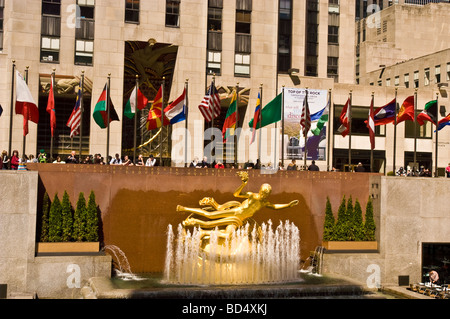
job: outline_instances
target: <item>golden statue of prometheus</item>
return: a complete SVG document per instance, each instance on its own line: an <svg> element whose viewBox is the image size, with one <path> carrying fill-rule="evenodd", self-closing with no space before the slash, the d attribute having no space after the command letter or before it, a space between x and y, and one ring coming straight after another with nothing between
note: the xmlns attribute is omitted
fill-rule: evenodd
<svg viewBox="0 0 450 319"><path fill-rule="evenodd" d="M211 197L205 197L198 202L206 208L190 208L179 205L177 207L177 212L187 212L192 213L181 223L185 227L198 227L201 232L201 237L209 236L211 232L217 228L219 232L218 238L229 239L233 232L238 228L251 219L256 212L265 207L277 210L292 207L298 204L298 200L294 200L287 204L272 204L267 200L273 187L266 183L261 186L258 193L249 192L241 193L248 182L248 171L240 171L237 173L240 177L242 182L233 194L237 198L245 198L244 202L234 201L230 201L223 204L218 203Z"/></svg>

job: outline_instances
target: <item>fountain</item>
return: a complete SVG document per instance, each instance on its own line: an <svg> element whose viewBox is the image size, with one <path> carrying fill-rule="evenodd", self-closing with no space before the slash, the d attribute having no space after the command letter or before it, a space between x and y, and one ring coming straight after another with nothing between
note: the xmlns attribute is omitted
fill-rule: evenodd
<svg viewBox="0 0 450 319"><path fill-rule="evenodd" d="M109 251L112 256L113 260L115 263L114 272L117 277L121 279L126 281L131 280L145 280L132 272L127 258L124 252L120 248L115 245L107 245L102 249L106 252Z"/></svg>
<svg viewBox="0 0 450 319"><path fill-rule="evenodd" d="M299 202L294 200L288 204L271 204L266 200L272 188L267 184L263 184L259 193L240 193L248 181L248 172L242 171L238 173L243 183L234 193L235 197L247 198L242 202L232 201L220 205L212 198L206 197L199 202L206 209L190 208L178 206L177 211L192 213L182 223L178 225L176 238L171 224L168 228L164 282L172 284L195 285L211 285L279 283L297 280L297 271L300 260L300 237L298 228L288 221L282 222L274 229L271 220L259 226L251 217L260 209L264 207L275 209L281 209L294 206Z"/></svg>

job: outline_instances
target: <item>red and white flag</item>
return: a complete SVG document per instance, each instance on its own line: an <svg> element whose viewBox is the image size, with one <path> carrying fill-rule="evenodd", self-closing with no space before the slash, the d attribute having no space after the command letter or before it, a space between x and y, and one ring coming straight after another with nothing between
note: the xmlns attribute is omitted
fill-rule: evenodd
<svg viewBox="0 0 450 319"><path fill-rule="evenodd" d="M203 99L198 107L203 116L207 122L209 122L214 118L218 117L220 115L221 109L220 100L218 92L214 85L214 83L211 83L211 85Z"/></svg>
<svg viewBox="0 0 450 319"><path fill-rule="evenodd" d="M371 150L373 150L375 147L375 131L374 112L374 98L372 97L371 103L369 111L369 115L368 119L367 126L369 130L369 134L371 146Z"/></svg>
<svg viewBox="0 0 450 319"><path fill-rule="evenodd" d="M338 128L338 132L344 137L349 133L350 129L350 123L349 121L351 109L350 102L350 98L348 98L348 99L342 110L340 117L341 126Z"/></svg>
<svg viewBox="0 0 450 319"><path fill-rule="evenodd" d="M24 122L23 123L23 134L25 137L28 133L28 122L29 120L37 124L39 120L39 111L36 103L25 81L20 72L16 70L16 89L15 110L16 114L22 114Z"/></svg>

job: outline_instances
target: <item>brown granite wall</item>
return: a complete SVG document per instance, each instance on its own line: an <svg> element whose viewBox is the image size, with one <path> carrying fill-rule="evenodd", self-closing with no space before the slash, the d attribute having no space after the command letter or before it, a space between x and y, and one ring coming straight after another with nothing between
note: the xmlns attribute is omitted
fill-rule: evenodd
<svg viewBox="0 0 450 319"><path fill-rule="evenodd" d="M39 171L39 197L46 190L52 200L56 192L60 199L66 189L74 207L80 192L85 192L86 199L92 189L95 193L102 217L104 245L116 245L126 254L133 272L162 272L164 265L167 227L170 223L175 229L188 214L176 213L177 204L190 207L199 207L198 201L206 196L212 196L220 203L234 199L232 193L240 184L240 179L236 174L236 170L224 169L202 169L159 167L136 167L60 164L29 164L27 169ZM272 185L272 193L269 199L272 203L286 203L295 199L299 199L299 206L277 211L265 208L254 216L256 221L261 223L271 219L275 226L281 221L289 220L299 227L301 239L301 251L302 259L307 259L310 250L321 244L326 198L329 196L335 216L343 195L358 199L364 208L369 195L370 174L357 173L280 171L275 174L263 174L258 170L249 170L249 182L244 191L257 192L261 184L268 183Z"/></svg>

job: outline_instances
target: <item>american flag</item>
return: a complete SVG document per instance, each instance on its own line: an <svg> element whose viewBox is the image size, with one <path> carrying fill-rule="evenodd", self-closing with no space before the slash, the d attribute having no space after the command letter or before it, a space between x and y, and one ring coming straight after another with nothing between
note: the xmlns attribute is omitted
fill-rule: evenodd
<svg viewBox="0 0 450 319"><path fill-rule="evenodd" d="M220 115L221 109L220 100L218 92L214 85L212 81L210 88L201 102L199 106L199 109L206 121L209 122L214 118L218 117Z"/></svg>
<svg viewBox="0 0 450 319"><path fill-rule="evenodd" d="M82 93L81 80L80 82L80 86L78 92L75 106L68 121L66 125L71 128L70 137L77 136L80 132L79 127L80 129L81 115L81 105Z"/></svg>
<svg viewBox="0 0 450 319"><path fill-rule="evenodd" d="M311 124L311 120L308 102L307 100L308 96L308 92L306 90L306 95L304 101L302 113L301 117L300 124L301 125L304 137L306 137L309 130L310 130Z"/></svg>

